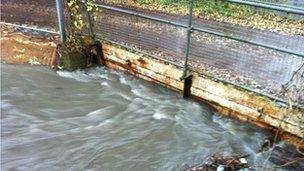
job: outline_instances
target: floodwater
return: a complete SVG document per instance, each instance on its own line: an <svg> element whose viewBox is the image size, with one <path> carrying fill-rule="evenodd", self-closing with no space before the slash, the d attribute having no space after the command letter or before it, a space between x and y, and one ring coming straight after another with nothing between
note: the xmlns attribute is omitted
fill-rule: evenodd
<svg viewBox="0 0 304 171"><path fill-rule="evenodd" d="M262 164L265 170L277 164L267 161L269 152L257 153L262 142L270 134L252 126L222 117L208 106L196 101L182 99L181 95L158 85L144 81L135 77L119 72L102 68L97 68L86 71L64 72L55 72L43 67L19 66L2 64L1 121L2 135L2 170L130 170L134 171L155 170L180 170L201 162L208 156L217 152L224 152L228 154L250 154L249 163L262 171ZM282 142L277 145L281 149L291 148ZM282 158L282 154L273 153L272 158ZM300 164L291 170L301 170Z"/></svg>

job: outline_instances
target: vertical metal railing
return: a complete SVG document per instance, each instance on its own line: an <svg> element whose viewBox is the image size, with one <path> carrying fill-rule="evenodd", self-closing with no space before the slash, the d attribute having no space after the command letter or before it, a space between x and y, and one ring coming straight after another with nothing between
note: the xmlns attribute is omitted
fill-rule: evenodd
<svg viewBox="0 0 304 171"><path fill-rule="evenodd" d="M190 0L188 10L189 11L188 14L189 15L187 28L187 32L186 36L187 36L186 40L187 40L185 55L184 68L183 74L181 78L182 79L183 79L187 76L188 66L188 62L190 47L191 39L191 35L193 28L192 22L193 14L193 10L194 0Z"/></svg>
<svg viewBox="0 0 304 171"><path fill-rule="evenodd" d="M64 17L64 13L63 0L56 0L56 6L57 16L59 31L60 37L60 41L63 42L64 42L66 37L65 30Z"/></svg>
<svg viewBox="0 0 304 171"><path fill-rule="evenodd" d="M189 16L188 21L186 39L186 44L185 59L184 63L183 74L181 78L184 82L183 93L183 97L186 98L190 97L191 95L192 77L192 75L189 75L188 72L188 63L190 47L191 39L191 34L193 30L192 20L193 18L193 10L194 0L190 0L189 2L188 13Z"/></svg>
<svg viewBox="0 0 304 171"><path fill-rule="evenodd" d="M84 7L86 18L88 24L89 34L94 44L96 42L95 35L93 30L93 26L91 14L90 13L87 9L85 5L84 6ZM87 0L82 1L85 3L87 3Z"/></svg>

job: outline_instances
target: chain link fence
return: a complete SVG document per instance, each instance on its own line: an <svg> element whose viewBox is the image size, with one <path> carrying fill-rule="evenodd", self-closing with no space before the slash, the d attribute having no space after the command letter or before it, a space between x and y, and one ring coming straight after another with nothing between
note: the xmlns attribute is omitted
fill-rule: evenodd
<svg viewBox="0 0 304 171"><path fill-rule="evenodd" d="M247 16L242 18L243 24L233 23L231 17L226 17L218 19L206 18L196 10L192 16L193 22L192 27L188 28L189 15L186 2L183 9L175 5L169 7L174 10L168 10L166 6L161 6L153 4L145 4L147 1L129 0L96 0L101 10L94 25L94 31L98 38L118 44L133 50L138 51L168 62L180 67L184 65L187 48L187 29L191 29L191 37L189 45L189 58L188 69L212 77L219 81L235 85L265 95L282 102L287 101L286 90L282 86L291 82L295 72L304 72L300 68L304 62L304 35L299 28L304 25L303 15L295 14L299 17L291 19L283 16L288 13L254 6L249 8L256 10L270 11L284 17L280 23L284 24L283 19L290 20L295 24L287 29L277 30L265 29L261 26L263 22L258 20L253 24L254 16ZM55 0L1 0L1 22L9 23L21 26L27 26L57 33L58 29ZM289 9L301 12L304 2L295 0L286 1L284 5L277 1L265 1L260 0L251 2L269 5L276 4L279 9ZM240 1L242 6L246 6L247 2L239 0L227 0L233 4ZM198 1L194 8L202 7L205 1ZM67 14L65 15L65 26L69 26ZM296 93L304 98L302 90ZM299 103L304 103L304 100L299 100ZM152 9L146 8L148 5ZM296 31L291 30L296 27ZM175 3L180 1L171 1Z"/></svg>
<svg viewBox="0 0 304 171"><path fill-rule="evenodd" d="M282 87L291 80L294 72L298 71L300 67L304 62L304 36L270 31L241 26L224 21L207 20L198 16L193 16L193 25L191 37L189 56L189 66L194 70L222 81L271 96L275 96L277 100L287 100L285 91ZM132 4L126 5L126 1L117 1L116 3L107 1L98 1L102 10L95 24L96 33L101 39L105 39L128 47L132 49L141 51L173 63L179 66L183 66L187 43L186 38L188 15L161 12L153 10L144 9Z"/></svg>
<svg viewBox="0 0 304 171"><path fill-rule="evenodd" d="M95 26L96 33L100 38L116 42L130 47L135 50L139 50L177 63L182 64L184 56L186 43L185 38L185 29L177 27L172 25L159 22L155 22L148 19L142 18L132 15L127 15L122 13L104 9L101 12L100 17L96 23Z"/></svg>

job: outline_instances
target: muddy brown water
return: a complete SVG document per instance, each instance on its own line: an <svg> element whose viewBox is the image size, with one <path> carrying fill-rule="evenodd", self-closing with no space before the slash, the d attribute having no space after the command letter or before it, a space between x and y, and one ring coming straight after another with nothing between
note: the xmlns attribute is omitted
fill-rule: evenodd
<svg viewBox="0 0 304 171"><path fill-rule="evenodd" d="M210 107L202 103L190 100L185 100L177 93L160 86L123 73L102 68L97 68L86 71L65 72L61 71L56 73L44 67L20 66L1 64L1 75L1 106L2 170L140 170L181 170L201 162L208 156L217 152L224 152L228 154L250 154L248 162L258 170L264 170L277 165L285 152L283 151L293 152L291 147L282 142L275 146L281 150L275 151L267 163L268 153L257 153L264 138L269 137L269 133L258 128L223 117L218 114ZM300 170L304 163L293 166L288 170Z"/></svg>

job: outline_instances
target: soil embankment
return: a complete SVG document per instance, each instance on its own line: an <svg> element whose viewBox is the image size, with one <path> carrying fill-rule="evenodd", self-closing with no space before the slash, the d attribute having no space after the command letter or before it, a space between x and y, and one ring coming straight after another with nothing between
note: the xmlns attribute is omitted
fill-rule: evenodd
<svg viewBox="0 0 304 171"><path fill-rule="evenodd" d="M1 62L9 64L19 64L42 65L49 65L51 61L51 57L54 50L56 46L55 40L50 37L42 37L38 35L34 36L35 35L27 35L23 33L17 31L13 28L1 26Z"/></svg>

